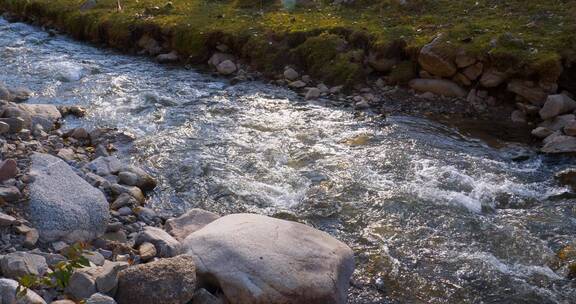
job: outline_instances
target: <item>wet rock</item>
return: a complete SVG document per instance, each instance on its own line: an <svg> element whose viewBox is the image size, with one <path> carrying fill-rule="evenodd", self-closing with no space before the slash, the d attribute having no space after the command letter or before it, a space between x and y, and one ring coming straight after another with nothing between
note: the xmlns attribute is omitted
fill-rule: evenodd
<svg viewBox="0 0 576 304"><path fill-rule="evenodd" d="M348 284L354 268L354 259L352 249L325 233L299 223L251 214L236 214L220 218L188 236L184 241L186 250L197 261L197 272L200 282L211 279L217 283L230 303L265 303L269 304L282 303L330 303L341 304L346 303Z"/></svg>
<svg viewBox="0 0 576 304"><path fill-rule="evenodd" d="M219 218L220 216L214 213L205 210L199 209L192 209L187 212L179 217L167 220L165 226L166 231L180 241L184 240L188 235L202 228L208 224Z"/></svg>
<svg viewBox="0 0 576 304"><path fill-rule="evenodd" d="M306 83L300 80L296 80L298 81L290 82L288 85L289 87L297 89L306 87Z"/></svg>
<svg viewBox="0 0 576 304"><path fill-rule="evenodd" d="M17 162L13 159L6 159L0 163L0 182L4 182L5 181L16 177L19 171L18 169Z"/></svg>
<svg viewBox="0 0 576 304"><path fill-rule="evenodd" d="M410 87L418 91L425 92L430 92L435 94L440 95L451 97L465 97L467 94L467 92L455 83L451 81L447 80L437 79L415 79L409 82Z"/></svg>
<svg viewBox="0 0 576 304"><path fill-rule="evenodd" d="M569 153L576 152L576 137L561 135L556 136L545 144L541 151L545 153L557 154L558 153Z"/></svg>
<svg viewBox="0 0 576 304"><path fill-rule="evenodd" d="M58 110L56 106L48 104L21 104L17 106L26 112L30 115L31 119L31 125L35 125L37 124L41 125L44 129L48 131L54 129L55 124L62 118L60 111Z"/></svg>
<svg viewBox="0 0 576 304"><path fill-rule="evenodd" d="M80 177L63 161L51 155L35 153L31 156L32 163L30 173L34 178L34 182L30 186L30 195L29 212L30 220L38 230L43 241L48 242L63 240L70 242L87 241L102 235L105 231L109 216L107 200L101 191L93 187Z"/></svg>
<svg viewBox="0 0 576 304"><path fill-rule="evenodd" d="M94 294L90 297L91 298L86 299L85 304L116 304L116 301L112 298L108 296L98 293Z"/></svg>
<svg viewBox="0 0 576 304"><path fill-rule="evenodd" d="M156 187L157 183L155 179L152 176L142 169L134 166L125 166L119 174L119 181L131 186L136 186L144 191L152 190ZM121 177L121 174L126 173L130 173L133 175ZM135 180L134 177L135 174Z"/></svg>
<svg viewBox="0 0 576 304"><path fill-rule="evenodd" d="M7 88L3 83L0 83L0 100L9 101L13 98L12 97L9 90Z"/></svg>
<svg viewBox="0 0 576 304"><path fill-rule="evenodd" d="M523 81L515 80L508 83L507 90L516 94L524 98L534 105L543 105L546 99L547 95L541 88L535 87L530 87L526 85Z"/></svg>
<svg viewBox="0 0 576 304"><path fill-rule="evenodd" d="M567 123L563 130L564 130L564 133L569 136L576 136L576 119L575 121L571 121Z"/></svg>
<svg viewBox="0 0 576 304"><path fill-rule="evenodd" d="M435 75L443 77L451 77L457 72L457 68L454 62L454 56L451 52L451 49L443 46L442 36L439 36L430 43L424 46L420 51L418 58L418 62L423 69Z"/></svg>
<svg viewBox="0 0 576 304"><path fill-rule="evenodd" d="M1 121L0 122L0 134L4 134L9 132L10 130L10 125L8 123Z"/></svg>
<svg viewBox="0 0 576 304"><path fill-rule="evenodd" d="M21 193L19 189L17 187L13 186L0 186L0 199L5 202L13 202L18 201L21 197Z"/></svg>
<svg viewBox="0 0 576 304"><path fill-rule="evenodd" d="M148 35L144 34L137 42L138 47L139 47L144 50L144 52L148 54L148 55L155 56L159 54L162 50L162 49L159 43L153 38Z"/></svg>
<svg viewBox="0 0 576 304"><path fill-rule="evenodd" d="M567 96L563 94L558 94L554 95L549 95L546 100L545 104L539 112L541 119L546 120L552 118L559 115L574 111L576 108L576 101Z"/></svg>
<svg viewBox="0 0 576 304"><path fill-rule="evenodd" d="M216 68L218 72L219 73L223 75L230 75L236 72L237 68L236 64L230 60L226 60L218 64Z"/></svg>
<svg viewBox="0 0 576 304"><path fill-rule="evenodd" d="M2 276L15 279L26 275L41 276L47 273L48 267L46 259L42 256L25 252L15 252L4 255L0 260L0 266L2 270Z"/></svg>
<svg viewBox="0 0 576 304"><path fill-rule="evenodd" d="M283 74L286 79L290 81L294 81L299 78L299 73L297 72L292 68L286 68Z"/></svg>
<svg viewBox="0 0 576 304"><path fill-rule="evenodd" d="M2 118L22 119L20 126L18 120L2 120L11 126L10 132L13 133L20 132L15 130L12 128L29 129L32 123L32 118L30 114L26 111L18 107L14 106L10 106L5 108L2 114Z"/></svg>
<svg viewBox="0 0 576 304"><path fill-rule="evenodd" d="M154 262L139 265L128 268L120 272L118 290L116 299L119 304L184 304L189 302L193 298L196 287L196 269L194 261L191 257L182 254L181 256L159 260Z"/></svg>
<svg viewBox="0 0 576 304"><path fill-rule="evenodd" d="M305 99L308 100L317 99L321 94L320 90L317 88L313 87L313 88L308 89L307 94L306 92Z"/></svg>
<svg viewBox="0 0 576 304"><path fill-rule="evenodd" d="M162 54L158 55L156 58L157 62L164 64L169 63L175 63L179 61L179 59L180 59L177 51L171 51L170 53Z"/></svg>
<svg viewBox="0 0 576 304"><path fill-rule="evenodd" d="M561 171L556 174L555 173L555 178L560 184L565 186L569 186L574 190L576 190L576 169L572 168Z"/></svg>
<svg viewBox="0 0 576 304"><path fill-rule="evenodd" d="M66 161L72 161L75 159L76 155L76 154L72 149L68 148L63 148L59 150L58 151L57 156Z"/></svg>
<svg viewBox="0 0 576 304"><path fill-rule="evenodd" d="M25 120L19 117L14 117L16 118L0 118L0 122L5 124L9 126L9 128L8 133L17 133L21 131L26 127L25 123L26 124Z"/></svg>
<svg viewBox="0 0 576 304"><path fill-rule="evenodd" d="M8 215L4 213L0 212L0 227L10 226L18 223L18 220L12 216Z"/></svg>
<svg viewBox="0 0 576 304"><path fill-rule="evenodd" d="M114 201L110 206L111 209L115 210L119 209L123 207L133 207L137 205L138 201L128 193L121 193Z"/></svg>
<svg viewBox="0 0 576 304"><path fill-rule="evenodd" d="M483 87L488 88L492 88L497 87L506 81L507 77L507 75L506 74L495 69L489 69L484 73L480 79L480 83Z"/></svg>
<svg viewBox="0 0 576 304"><path fill-rule="evenodd" d="M19 285L17 281L9 279L0 278L0 303L13 304L46 304L46 302L37 294L33 290L28 290L23 298L16 298L16 291Z"/></svg>
<svg viewBox="0 0 576 304"><path fill-rule="evenodd" d="M156 248L159 257L173 257L178 255L182 253L182 247L181 243L165 231L161 229L154 227L150 227L148 226L137 236L135 244L138 246L146 242L154 244Z"/></svg>
<svg viewBox="0 0 576 304"><path fill-rule="evenodd" d="M96 174L101 176L105 176L109 175L116 174L122 169L123 165L117 157L113 156L106 157L99 157L87 164L85 167L92 172Z"/></svg>
<svg viewBox="0 0 576 304"><path fill-rule="evenodd" d="M84 128L80 127L72 130L71 131L69 135L71 137L78 140L89 140L90 138L88 131Z"/></svg>
<svg viewBox="0 0 576 304"><path fill-rule="evenodd" d="M145 197L141 189L135 186L130 186L115 184L111 185L111 190L114 195L119 196L122 194L128 194L134 198L137 202L142 203L145 201Z"/></svg>
<svg viewBox="0 0 576 304"><path fill-rule="evenodd" d="M13 88L9 89L10 92L12 96L12 101L17 103L27 101L33 93L32 91L26 88L20 87L17 88Z"/></svg>

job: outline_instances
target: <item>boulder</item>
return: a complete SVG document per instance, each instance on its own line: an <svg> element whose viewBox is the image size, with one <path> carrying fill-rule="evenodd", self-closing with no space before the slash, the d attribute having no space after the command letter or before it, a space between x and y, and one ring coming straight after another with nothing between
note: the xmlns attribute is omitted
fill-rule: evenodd
<svg viewBox="0 0 576 304"><path fill-rule="evenodd" d="M299 75L298 71L297 73L293 68L289 68L285 69L283 74L286 79L290 81L294 81L294 80L298 79Z"/></svg>
<svg viewBox="0 0 576 304"><path fill-rule="evenodd" d="M18 107L29 114L31 118L31 125L33 126L38 124L42 126L46 132L54 129L54 126L62 117L60 112L56 106L48 104L19 104Z"/></svg>
<svg viewBox="0 0 576 304"><path fill-rule="evenodd" d="M430 92L435 94L440 95L451 97L465 97L467 94L465 90L452 81L440 79L413 79L409 84L412 89L423 92Z"/></svg>
<svg viewBox="0 0 576 304"><path fill-rule="evenodd" d="M12 98L11 94L7 87L2 83L0 83L0 100L6 101L10 101Z"/></svg>
<svg viewBox="0 0 576 304"><path fill-rule="evenodd" d="M12 159L6 159L0 163L0 182L4 182L5 181L16 177L19 172L18 167L16 160Z"/></svg>
<svg viewBox="0 0 576 304"><path fill-rule="evenodd" d="M47 154L35 153L31 155L31 164L30 175L34 176L34 182L30 184L29 218L38 230L42 241L49 242L63 240L68 242L87 241L94 239L104 233L109 219L108 203L102 192L77 175L70 166L60 159Z"/></svg>
<svg viewBox="0 0 576 304"><path fill-rule="evenodd" d="M118 158L113 156L104 157L102 156L95 159L86 165L85 168L98 175L103 176L111 175L116 174L124 167Z"/></svg>
<svg viewBox="0 0 576 304"><path fill-rule="evenodd" d="M187 212L179 217L167 220L165 224L165 230L179 241L183 241L188 235L202 228L208 224L219 218L220 216L214 213L205 210L199 209L192 209Z"/></svg>
<svg viewBox="0 0 576 304"><path fill-rule="evenodd" d="M538 125L539 127L543 127L549 129L553 131L557 131L561 130L569 123L575 120L576 116L573 114L567 114L563 115L557 116L555 118L547 120L543 122Z"/></svg>
<svg viewBox="0 0 576 304"><path fill-rule="evenodd" d="M43 256L38 255L25 252L15 252L4 255L0 260L0 265L2 272L2 276L9 278L16 279L25 275L42 276L48 272L48 266L46 260Z"/></svg>
<svg viewBox="0 0 576 304"><path fill-rule="evenodd" d="M178 54L177 51L172 51L169 53L161 54L156 57L157 62L162 63L175 63L179 61L179 59L180 59Z"/></svg>
<svg viewBox="0 0 576 304"><path fill-rule="evenodd" d="M576 120L572 121L571 121L566 124L563 130L564 130L564 133L569 136L576 136Z"/></svg>
<svg viewBox="0 0 576 304"><path fill-rule="evenodd" d="M0 118L0 122L4 124L8 125L8 133L17 133L26 128L30 126L26 126L26 122L23 118L17 117L8 117L6 118Z"/></svg>
<svg viewBox="0 0 576 304"><path fill-rule="evenodd" d="M561 135L557 135L553 139L549 141L542 147L541 151L545 153L555 154L562 153L571 153L576 152L576 137Z"/></svg>
<svg viewBox="0 0 576 304"><path fill-rule="evenodd" d="M298 80L297 81L291 82L288 85L289 87L297 89L306 87L306 83L304 81Z"/></svg>
<svg viewBox="0 0 576 304"><path fill-rule="evenodd" d="M0 134L4 134L9 132L10 130L10 125L8 123L1 121L0 122Z"/></svg>
<svg viewBox="0 0 576 304"><path fill-rule="evenodd" d="M367 62L369 66L373 69L378 72L385 73L390 72L393 68L398 62L398 58L387 58L384 56L379 55L375 53L370 53L367 57Z"/></svg>
<svg viewBox="0 0 576 304"><path fill-rule="evenodd" d="M543 107L539 112L540 116L543 120L549 119L562 114L574 111L576 108L576 101L567 96L563 94L558 94L554 95L549 95L546 100Z"/></svg>
<svg viewBox="0 0 576 304"><path fill-rule="evenodd" d="M221 63L227 60L229 60L233 62L235 61L235 57L233 55L225 53L223 53L217 52L213 54L208 61L208 64L213 67L215 68Z"/></svg>
<svg viewBox="0 0 576 304"><path fill-rule="evenodd" d="M217 284L231 304L249 303L256 304L288 304L292 303L323 304L327 303L340 304L346 303L349 281L354 269L354 259L352 249L325 233L308 226L299 223L251 214L235 214L222 217L188 236L184 242L187 252L195 259L200 284L205 283Z"/></svg>
<svg viewBox="0 0 576 304"><path fill-rule="evenodd" d="M559 172L555 174L555 178L560 184L564 186L568 186L572 188L572 190L576 190L576 169L572 168L570 168Z"/></svg>
<svg viewBox="0 0 576 304"><path fill-rule="evenodd" d="M150 263L137 265L126 269L120 272L118 290L116 299L119 304L184 304L189 302L193 298L197 283L196 278L196 269L193 257L182 255L177 257L163 259Z"/></svg>
<svg viewBox="0 0 576 304"><path fill-rule="evenodd" d="M218 64L216 68L218 72L219 73L223 75L230 75L236 72L237 68L236 64L230 60L226 60Z"/></svg>
<svg viewBox="0 0 576 304"><path fill-rule="evenodd" d="M77 299L84 299L89 297L96 293L100 293L108 295L114 295L117 289L119 273L128 267L128 263L122 262L115 262L105 261L103 266L96 266L76 269L72 275L69 284L66 288L66 292Z"/></svg>
<svg viewBox="0 0 576 304"><path fill-rule="evenodd" d="M321 93L319 89L315 87L313 87L309 89L308 90L306 93L305 98L307 100L318 99L316 98L320 97Z"/></svg>
<svg viewBox="0 0 576 304"><path fill-rule="evenodd" d="M88 304L116 304L116 301L112 298L106 295L104 295L100 293L95 293L97 294L94 294L83 303Z"/></svg>
<svg viewBox="0 0 576 304"><path fill-rule="evenodd" d="M444 77L451 77L457 72L457 68L455 64L455 56L453 53L452 48L446 46L441 36L439 36L422 48L418 56L418 62L423 69L434 75Z"/></svg>
<svg viewBox="0 0 576 304"><path fill-rule="evenodd" d="M533 104L539 106L543 105L546 99L547 95L541 88L537 87L531 87L526 85L525 82L518 80L514 80L508 83L507 90L516 94L524 98Z"/></svg>
<svg viewBox="0 0 576 304"><path fill-rule="evenodd" d="M480 83L483 87L488 88L498 87L500 85L506 81L507 77L506 73L501 72L495 69L488 69L482 76L480 79Z"/></svg>
<svg viewBox="0 0 576 304"><path fill-rule="evenodd" d="M463 51L459 51L457 55L456 54L455 62L458 68L465 68L470 66L476 63L476 61L477 61L475 57L467 54Z"/></svg>
<svg viewBox="0 0 576 304"><path fill-rule="evenodd" d="M464 69L462 72L469 80L473 81L477 79L482 75L483 68L483 64L480 62L477 63L472 65Z"/></svg>
<svg viewBox="0 0 576 304"><path fill-rule="evenodd" d="M127 166L122 168L120 174L119 172L119 180L128 182L132 181L133 182L126 185L136 186L145 191L153 190L156 187L157 183L155 179L152 176L142 169L134 166ZM125 172L133 174L127 179L123 178L120 175Z"/></svg>
<svg viewBox="0 0 576 304"><path fill-rule="evenodd" d="M551 135L554 131L544 127L538 127L534 129L531 132L532 135L539 138L545 138Z"/></svg>
<svg viewBox="0 0 576 304"><path fill-rule="evenodd" d="M13 304L47 304L38 294L31 290L27 290L26 294L21 298L16 298L16 291L19 285L17 281L10 279L0 278L0 303Z"/></svg>
<svg viewBox="0 0 576 304"><path fill-rule="evenodd" d="M182 247L181 243L165 231L161 229L154 227L147 226L141 233L137 236L135 245L138 246L146 242L154 244L156 248L157 253L159 257L173 257L178 255L182 253Z"/></svg>

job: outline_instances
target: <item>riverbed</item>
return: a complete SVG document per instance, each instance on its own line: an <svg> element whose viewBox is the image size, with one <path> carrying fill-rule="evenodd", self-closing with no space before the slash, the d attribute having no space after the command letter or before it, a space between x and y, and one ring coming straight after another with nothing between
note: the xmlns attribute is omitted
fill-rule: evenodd
<svg viewBox="0 0 576 304"><path fill-rule="evenodd" d="M75 104L88 108L88 117L63 121L65 129L78 126L118 128L134 140L120 146L119 156L146 168L161 182L147 205L162 214L179 214L195 206L222 214L241 212L259 213L303 222L329 233L350 245L355 250L357 266L350 291L349 303L571 303L576 297L576 285L566 278L567 267L558 261L557 254L564 247L576 244L576 209L567 189L555 184L553 174L575 164L571 158L538 154L537 149L524 144L499 141L496 145L427 119L407 116L383 117L368 110L359 112L341 103L327 99L308 102L288 90L258 82L248 82L232 85L225 79L181 67L161 66L146 58L123 55L84 44L20 23L8 23L0 18L0 81L12 87L25 86L35 93L28 103Z"/></svg>

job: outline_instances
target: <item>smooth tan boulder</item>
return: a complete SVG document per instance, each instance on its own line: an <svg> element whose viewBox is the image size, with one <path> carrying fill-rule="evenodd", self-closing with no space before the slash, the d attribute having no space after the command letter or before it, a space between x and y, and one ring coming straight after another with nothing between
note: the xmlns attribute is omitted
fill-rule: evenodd
<svg viewBox="0 0 576 304"><path fill-rule="evenodd" d="M196 263L199 283L217 284L231 304L345 304L351 275L354 269L354 259L352 250L346 245L323 232L299 223L251 214L235 214L219 218L186 238L184 242L187 253L193 257Z"/></svg>
<svg viewBox="0 0 576 304"><path fill-rule="evenodd" d="M439 95L450 97L464 97L468 94L465 90L452 81L440 79L413 79L409 84L412 89L423 92L430 92Z"/></svg>
<svg viewBox="0 0 576 304"><path fill-rule="evenodd" d="M418 62L423 69L437 76L446 77L450 77L457 73L457 68L455 62L455 55L450 47L445 45L441 36L439 36L421 49L418 58Z"/></svg>

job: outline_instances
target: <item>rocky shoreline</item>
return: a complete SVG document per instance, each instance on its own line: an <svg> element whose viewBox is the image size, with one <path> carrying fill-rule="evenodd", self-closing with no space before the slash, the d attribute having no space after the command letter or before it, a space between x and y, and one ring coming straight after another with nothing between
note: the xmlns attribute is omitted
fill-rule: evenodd
<svg viewBox="0 0 576 304"><path fill-rule="evenodd" d="M163 218L145 206L146 194L157 186L155 179L143 169L123 163L114 155L116 140L123 135L113 130L75 128L64 132L59 127L60 120L67 115L83 116L85 112L81 107L23 103L31 92L25 89L13 89L0 85L0 127L2 142L2 162L0 166L0 228L2 232L0 243L0 302L5 303L56 304L77 303L162 304L253 303L346 303L348 286L354 267L354 254L349 247L325 233L299 223L250 214L219 215L200 209L193 209L176 218Z"/></svg>

